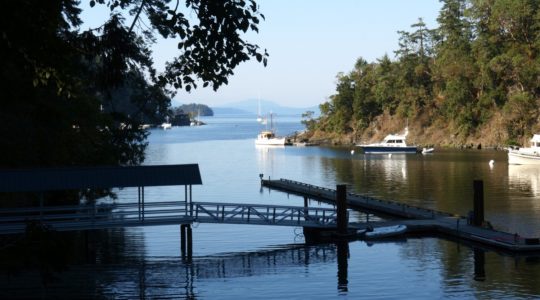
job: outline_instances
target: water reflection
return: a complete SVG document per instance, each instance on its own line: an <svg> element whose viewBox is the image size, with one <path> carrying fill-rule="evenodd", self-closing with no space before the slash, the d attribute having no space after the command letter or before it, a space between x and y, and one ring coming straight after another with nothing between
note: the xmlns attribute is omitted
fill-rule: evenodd
<svg viewBox="0 0 540 300"><path fill-rule="evenodd" d="M255 145L256 152L257 158L257 163L259 171L262 173L266 172L271 174L275 172L278 166L276 166L277 162L277 152L284 150L285 146L283 145L270 146L266 145Z"/></svg>
<svg viewBox="0 0 540 300"><path fill-rule="evenodd" d="M473 249L474 255L474 280L479 281L485 281L486 279L485 264L485 254L484 250L476 249L477 248Z"/></svg>
<svg viewBox="0 0 540 300"><path fill-rule="evenodd" d="M508 173L510 185L510 188L516 189L520 191L531 191L534 196L540 196L540 165L508 165Z"/></svg>
<svg viewBox="0 0 540 300"><path fill-rule="evenodd" d="M0 297L5 299L14 297L29 298L40 295L46 298L125 298L130 299L159 298L163 297L172 298L193 299L199 297L215 297L230 298L222 294L206 295L203 287L205 282L214 282L218 279L244 278L289 273L288 269L316 265L335 264L341 250L348 252L347 244L336 252L336 246L330 244L313 246L295 245L289 245L270 250L242 253L233 253L220 256L198 257L188 264L175 257L158 261L122 259L105 264L101 264L96 267L92 265L79 265L73 266L68 270L59 274L56 281L45 287L42 286L39 277L31 276L3 278L0 284ZM346 287L347 275L346 267L340 267L340 285L344 280ZM230 299L243 298L247 296L233 290ZM347 258L347 253L345 253L345 263Z"/></svg>
<svg viewBox="0 0 540 300"><path fill-rule="evenodd" d="M382 173L383 178L387 181L392 181L404 183L407 181L407 154L384 154L380 155L365 155L366 161L366 168L375 168L381 170L378 172Z"/></svg>
<svg viewBox="0 0 540 300"><path fill-rule="evenodd" d="M349 248L349 243L346 241L339 241L336 243L337 251L338 271L337 275L338 279L338 291L343 294L346 294L348 291L348 270Z"/></svg>

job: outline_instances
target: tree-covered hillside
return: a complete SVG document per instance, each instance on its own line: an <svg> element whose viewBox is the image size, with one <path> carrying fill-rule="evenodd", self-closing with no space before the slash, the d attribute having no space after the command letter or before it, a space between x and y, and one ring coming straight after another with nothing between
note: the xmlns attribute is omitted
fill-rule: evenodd
<svg viewBox="0 0 540 300"><path fill-rule="evenodd" d="M189 104L184 104L177 107L173 108L174 113L176 114L181 112L189 114L192 117L196 117L197 115L204 116L213 116L214 114L212 109L206 105L202 104L191 103Z"/></svg>
<svg viewBox="0 0 540 300"><path fill-rule="evenodd" d="M524 141L540 129L539 115L540 71L540 2L533 0L442 0L443 4L437 20L438 28L428 29L421 19L410 27L410 31L400 31L399 46L394 59L386 55L371 63L359 58L351 72L337 75L336 93L330 97L329 101L320 105L321 117L308 128L313 139L330 138L344 142L357 142L361 140L377 139L389 132L399 131L408 124L413 142L452 145L475 143L499 145Z"/></svg>

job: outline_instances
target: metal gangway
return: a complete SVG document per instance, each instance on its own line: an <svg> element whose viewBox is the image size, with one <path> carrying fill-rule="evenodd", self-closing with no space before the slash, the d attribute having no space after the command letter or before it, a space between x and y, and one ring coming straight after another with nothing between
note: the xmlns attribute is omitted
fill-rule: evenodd
<svg viewBox="0 0 540 300"><path fill-rule="evenodd" d="M189 225L195 223L210 223L313 227L324 228L335 228L337 221L336 209L330 208L295 206L212 202L194 202L192 198L192 184L202 184L197 164L185 165L140 166L132 167L105 167L16 170L0 170L0 193L20 193L26 197L30 194L40 199L39 205L20 207L8 207L0 208L0 234L13 234L22 233L33 224L57 231L69 231L141 226L172 225ZM47 205L43 199L45 194L50 191L101 189L106 188L137 188L136 197L127 201L88 201L75 205ZM157 199L146 199L145 187L184 186L184 200L165 201L154 201Z"/></svg>
<svg viewBox="0 0 540 300"><path fill-rule="evenodd" d="M313 207L302 207L275 205L205 202L192 202L188 204L186 210L186 202L178 201L164 202L123 203L38 207L0 209L0 234L10 234L23 233L30 224L38 224L57 231L69 231L141 226L174 225L201 223L245 224L258 225L326 227L336 227L336 213L334 209Z"/></svg>

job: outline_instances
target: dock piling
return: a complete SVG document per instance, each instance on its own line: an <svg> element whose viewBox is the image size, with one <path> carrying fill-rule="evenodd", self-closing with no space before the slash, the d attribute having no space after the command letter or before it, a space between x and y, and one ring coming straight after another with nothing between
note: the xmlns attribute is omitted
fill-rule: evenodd
<svg viewBox="0 0 540 300"><path fill-rule="evenodd" d="M483 181L481 180L474 180L473 184L474 194L474 204L473 208L474 212L473 217L473 225L476 226L482 226L482 225L484 221L484 204L483 185Z"/></svg>
<svg viewBox="0 0 540 300"><path fill-rule="evenodd" d="M336 203L337 221L337 225L338 233L343 235L347 234L348 230L347 210L346 189L346 185L336 185Z"/></svg>
<svg viewBox="0 0 540 300"><path fill-rule="evenodd" d="M188 224L182 224L180 227L180 235L181 235L180 239L181 255L184 260L187 257L188 260L191 260L192 256L192 230L190 225Z"/></svg>

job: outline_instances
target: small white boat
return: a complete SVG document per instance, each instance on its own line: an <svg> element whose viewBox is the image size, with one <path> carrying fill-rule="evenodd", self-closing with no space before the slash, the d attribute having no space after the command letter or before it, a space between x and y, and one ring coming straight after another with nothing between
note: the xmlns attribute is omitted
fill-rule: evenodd
<svg viewBox="0 0 540 300"><path fill-rule="evenodd" d="M508 151L508 163L513 165L532 164L540 164L540 134L534 134L532 139L530 141L532 146L523 148L515 148L517 149L509 148Z"/></svg>
<svg viewBox="0 0 540 300"><path fill-rule="evenodd" d="M393 153L417 153L417 146L408 146L406 143L406 137L408 134L408 128L405 128L405 133L401 135L395 134L391 134L386 136L383 141L379 143L369 144L364 144L356 145L359 147L366 153L382 154Z"/></svg>
<svg viewBox="0 0 540 300"><path fill-rule="evenodd" d="M428 148L424 147L422 150L422 154L424 154L433 153L434 149L433 147Z"/></svg>
<svg viewBox="0 0 540 300"><path fill-rule="evenodd" d="M161 124L160 127L164 129L164 130L169 129L173 128L172 127L172 125L173 124L169 123L169 116L166 116L166 121Z"/></svg>
<svg viewBox="0 0 540 300"><path fill-rule="evenodd" d="M370 231L366 231L364 235L366 239L370 239L385 238L400 235L406 232L407 228L406 225L395 225L393 226L388 226L376 228Z"/></svg>

